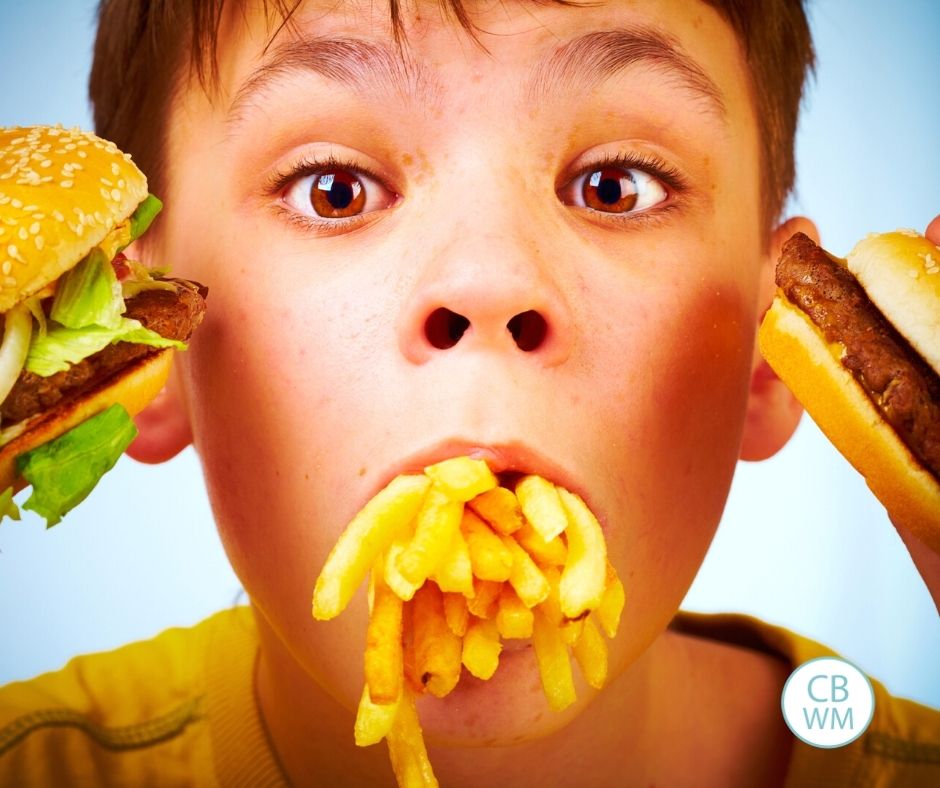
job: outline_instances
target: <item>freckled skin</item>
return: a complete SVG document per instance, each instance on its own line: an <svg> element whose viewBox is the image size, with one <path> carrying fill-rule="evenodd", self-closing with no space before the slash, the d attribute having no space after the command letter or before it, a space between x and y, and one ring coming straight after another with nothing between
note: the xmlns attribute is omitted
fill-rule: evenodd
<svg viewBox="0 0 940 788"><path fill-rule="evenodd" d="M397 98L352 99L334 85L309 76L267 91L264 107L237 138L229 136L219 109L196 90L185 91L172 128L170 189L152 255L211 287L211 308L197 340L180 365L197 447L224 546L257 611L271 677L298 671L292 692L314 704L333 699L348 725L361 689L366 607L363 593L333 622L313 622L309 611L312 582L342 529L397 461L453 435L485 443L522 441L564 464L586 489L608 533L610 557L628 586L624 622L609 655L612 685L661 636L696 573L717 525L738 452L756 327L758 281L765 255L758 213L758 144L741 58L731 31L708 7L691 16L684 1L650 7L485 6L478 19L489 55L471 44L432 8L417 27L404 10L411 56L433 64L442 87L434 111L413 112ZM534 62L564 41L588 31L638 23L666 26L723 91L729 125L721 127L667 77L646 70L624 74L601 88L554 96L527 115L516 112L519 89ZM597 693L578 682L578 702L560 715L547 710L531 651L507 657L490 683L465 679L448 699L421 699L419 710L429 743L473 746L550 739L590 708ZM328 146L395 180L402 199L347 232L318 235L288 223L263 189L264 177L308 146ZM655 154L683 170L690 188L648 221L614 225L563 204L555 191L575 169L622 148ZM223 21L220 54L225 95L230 96L258 64L265 40L264 27L253 16ZM293 15L295 29L322 34L385 30L383 5L353 4L342 15L311 1ZM452 349L431 348L421 330L429 311L442 305L469 318L471 329ZM508 319L530 308L548 323L547 342L527 354L503 331ZM275 720L276 678L261 692Z"/></svg>

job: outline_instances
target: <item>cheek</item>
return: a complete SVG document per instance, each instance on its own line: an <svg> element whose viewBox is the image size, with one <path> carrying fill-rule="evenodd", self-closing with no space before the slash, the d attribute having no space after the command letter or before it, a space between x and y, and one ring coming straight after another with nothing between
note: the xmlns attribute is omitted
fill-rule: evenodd
<svg viewBox="0 0 940 788"><path fill-rule="evenodd" d="M614 645L622 665L636 650L659 633L679 606L707 550L722 511L737 458L747 392L753 336L751 311L736 290L713 287L681 298L659 300L658 313L642 312L620 336L623 356L632 359L628 386L610 386L604 422L621 426L608 440L609 466L622 469L611 509L623 519L610 529L610 555L623 576L629 592L623 627L635 634L631 642Z"/></svg>
<svg viewBox="0 0 940 788"><path fill-rule="evenodd" d="M196 449L200 456L220 533L235 571L262 610L269 605L301 607L307 619L314 576L343 525L349 518L359 471L352 448L360 446L361 437L349 427L354 423L369 435L368 379L370 364L360 363L372 344L369 315L348 294L341 298L335 288L305 284L301 291L284 276L272 274L253 282L216 276L210 289L210 312L185 360ZM279 307L284 292L292 286L290 305Z"/></svg>
<svg viewBox="0 0 940 788"><path fill-rule="evenodd" d="M663 472L676 485L696 498L706 491L720 489L737 457L749 376L754 334L752 321L740 297L729 289L701 293L673 315L672 322L661 331L663 343L658 371L651 381L651 399L655 406L650 414L650 425L658 434L666 436L665 444L674 449L658 457L655 463L664 463Z"/></svg>
<svg viewBox="0 0 940 788"><path fill-rule="evenodd" d="M347 666L361 662L367 618L363 592L339 619L317 626L310 616L310 601L316 575L345 523L351 518L359 479L362 438L350 425L361 428L364 436L373 432L365 396L373 390L354 370L369 367L357 362L371 341L361 333L366 318L352 306L328 295L303 308L295 291L291 308L263 315L252 307L279 303L276 291L285 283L268 280L247 288L220 281L211 292L211 312L187 355L186 380L190 395L194 436L219 532L231 564L253 602L285 643L303 644L306 669L347 704L357 697L361 675ZM339 347L344 352L329 355L322 349Z"/></svg>

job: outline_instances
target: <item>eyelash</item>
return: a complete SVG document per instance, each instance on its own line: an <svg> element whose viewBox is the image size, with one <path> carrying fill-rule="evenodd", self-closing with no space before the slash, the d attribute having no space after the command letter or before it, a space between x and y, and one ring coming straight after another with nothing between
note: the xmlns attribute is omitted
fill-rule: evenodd
<svg viewBox="0 0 940 788"><path fill-rule="evenodd" d="M264 188L265 193L273 198L282 195L289 185L302 178L326 170L333 169L344 170L360 174L380 183L386 180L360 164L330 154L326 157L306 156L291 165L287 169L278 171L272 174ZM351 229L357 224L361 223L367 214L344 218L318 220L310 216L300 214L285 205L277 204L276 209L292 224L302 229L318 232L341 232L345 229Z"/></svg>
<svg viewBox="0 0 940 788"><path fill-rule="evenodd" d="M597 221L635 226L640 223L650 223L658 221L665 213L670 212L678 207L676 203L689 189L688 181L681 171L661 158L651 153L640 154L629 152L608 154L578 169L575 174L566 179L559 192L577 178L607 167L643 171L662 183L667 193L665 200L649 209L642 210L635 213L602 213L586 208L580 210L590 211Z"/></svg>
<svg viewBox="0 0 940 788"><path fill-rule="evenodd" d="M617 214L606 214L601 218L606 222L631 223L654 220L658 214L675 209L675 203L670 199L680 197L688 190L687 180L678 169L653 154L616 153L609 154L581 168L556 191L560 190L577 178L599 169L610 167L626 170L640 170L659 180L666 188L668 202L637 213ZM270 196L280 196L290 184L301 178L329 169L341 169L361 174L381 183L385 180L362 165L331 154L325 157L304 157L286 169L273 173L265 187L265 192ZM340 219L320 220L301 214L283 205L277 205L278 209L290 223L304 229L322 232L327 229L339 232L361 222L363 215Z"/></svg>
<svg viewBox="0 0 940 788"><path fill-rule="evenodd" d="M687 187L686 179L678 169L653 154L644 154L625 153L621 154L608 154L600 160L579 169L574 177L606 167L613 167L626 170L634 169L643 171L661 181L667 188L670 194L680 194L686 191Z"/></svg>

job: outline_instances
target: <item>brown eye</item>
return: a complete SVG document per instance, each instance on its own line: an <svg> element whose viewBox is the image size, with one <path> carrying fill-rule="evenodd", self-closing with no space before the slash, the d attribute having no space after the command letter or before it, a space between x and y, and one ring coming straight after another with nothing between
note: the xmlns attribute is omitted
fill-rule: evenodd
<svg viewBox="0 0 940 788"><path fill-rule="evenodd" d="M360 179L355 174L344 170L334 169L315 174L312 179L309 200L316 214L325 218L346 218L358 215L365 208L366 192Z"/></svg>
<svg viewBox="0 0 940 788"><path fill-rule="evenodd" d="M293 211L321 224L326 232L335 224L337 230L344 228L349 221L390 207L397 201L397 195L386 187L376 178L362 172L357 168L327 161L321 165L312 164L303 167L295 177L289 179L282 198Z"/></svg>
<svg viewBox="0 0 940 788"><path fill-rule="evenodd" d="M586 170L567 184L559 193L563 202L602 213L623 215L641 212L662 202L668 197L665 187L659 179L642 169L611 166Z"/></svg>
<svg viewBox="0 0 940 788"><path fill-rule="evenodd" d="M613 213L622 213L632 210L637 203L638 191L635 181L630 172L612 168L606 168L591 172L584 181L582 188L582 197L586 206L595 210Z"/></svg>

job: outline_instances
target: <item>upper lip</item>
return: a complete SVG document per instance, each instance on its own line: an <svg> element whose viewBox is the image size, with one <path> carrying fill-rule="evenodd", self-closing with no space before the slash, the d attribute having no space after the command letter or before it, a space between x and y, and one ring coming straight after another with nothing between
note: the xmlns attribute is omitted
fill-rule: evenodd
<svg viewBox="0 0 940 788"><path fill-rule="evenodd" d="M485 460L490 470L497 474L512 472L523 474L536 474L580 496L595 513L603 526L604 520L591 504L591 496L578 480L576 475L562 464L550 458L542 452L522 442L516 441L485 443L463 438L450 438L419 450L396 463L385 471L379 481L379 490L398 475L421 473L425 467L450 458L464 456Z"/></svg>

